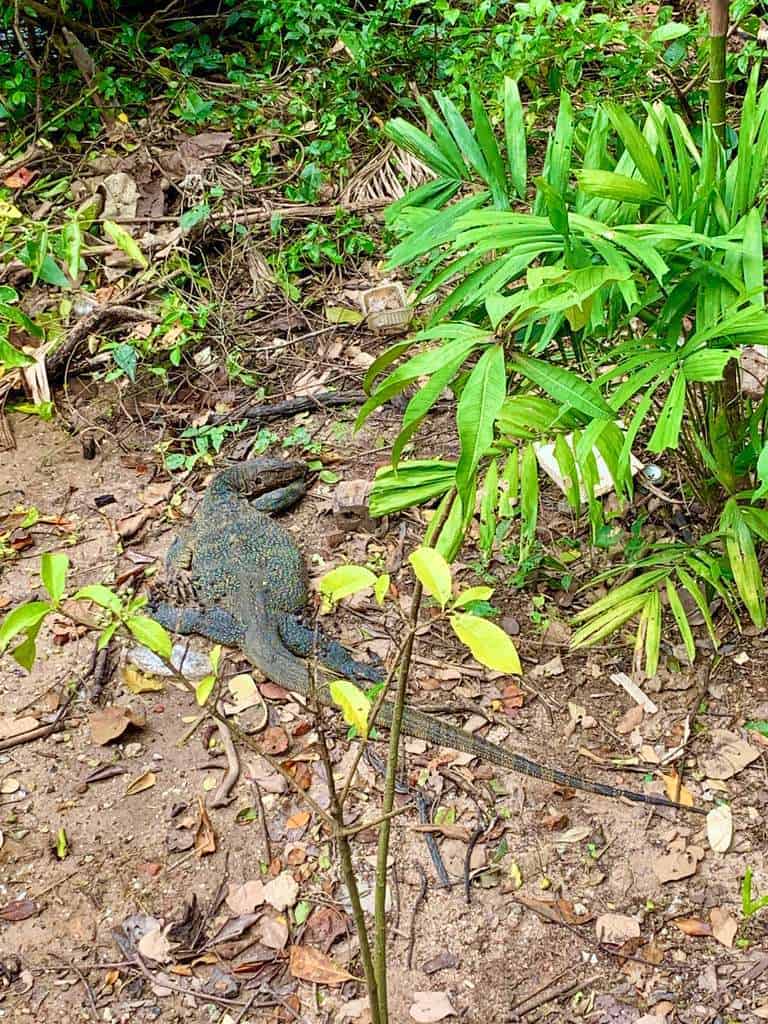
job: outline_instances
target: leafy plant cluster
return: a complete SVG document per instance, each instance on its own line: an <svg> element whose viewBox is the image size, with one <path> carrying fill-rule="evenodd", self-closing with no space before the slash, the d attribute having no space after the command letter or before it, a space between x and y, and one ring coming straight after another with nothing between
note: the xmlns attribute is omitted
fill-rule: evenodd
<svg viewBox="0 0 768 1024"><path fill-rule="evenodd" d="M669 104L647 105L639 125L626 108L609 101L597 108L585 133L578 132L569 95L563 93L540 175L529 181L525 118L517 83L507 78L503 94L502 140L477 92L472 90L470 121L445 94L420 103L428 131L396 118L386 133L429 165L436 177L390 208L390 223L401 235L389 264L412 271L420 299L434 298L425 329L379 356L364 381L369 395L358 422L408 387L415 387L393 447L393 469L380 473L372 508L380 511L423 501L456 487L443 554L454 556L480 501L481 548L489 553L497 539L499 523L518 517L521 559L536 544L543 449L548 446L562 478L565 497L577 518L585 506L594 541L604 521L599 489L605 479L626 502L634 495L634 454L645 449L653 459L673 457L705 525L693 543L671 537L647 544L631 568L613 568L607 578L623 576L607 596L578 615L574 646L598 642L635 620L636 657L650 675L657 669L665 614L674 622L691 661L696 654L691 619L700 619L717 644L711 611L715 600L738 622L745 612L757 627L766 625L766 600L758 547L768 538L768 440L765 397L750 399L738 389L737 364L743 348L764 343L768 330L764 291L763 209L768 137L768 88L759 88L756 68L746 91L737 142L726 150L706 119L695 134ZM397 463L432 407L448 386L455 395L460 455L456 462Z"/></svg>

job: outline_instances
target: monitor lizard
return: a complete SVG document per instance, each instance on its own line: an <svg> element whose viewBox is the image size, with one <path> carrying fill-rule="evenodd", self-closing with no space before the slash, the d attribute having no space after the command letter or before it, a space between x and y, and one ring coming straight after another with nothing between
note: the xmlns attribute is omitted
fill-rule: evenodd
<svg viewBox="0 0 768 1024"><path fill-rule="evenodd" d="M151 593L149 613L167 629L183 635L197 633L216 642L242 649L253 665L270 680L308 697L313 688L308 659L312 659L333 677L381 683L381 668L356 661L348 650L302 619L309 593L306 563L291 534L272 516L291 508L306 493L306 465L296 460L256 458L216 473L187 529L173 541L166 558L166 583ZM704 814L702 809L679 804L660 796L645 794L585 779L545 766L415 708L406 707L402 726L405 733L457 751L465 752L512 771L555 784L605 796ZM391 723L393 704L384 701L377 721L385 726ZM316 687L317 699L329 706L334 706L324 684Z"/></svg>

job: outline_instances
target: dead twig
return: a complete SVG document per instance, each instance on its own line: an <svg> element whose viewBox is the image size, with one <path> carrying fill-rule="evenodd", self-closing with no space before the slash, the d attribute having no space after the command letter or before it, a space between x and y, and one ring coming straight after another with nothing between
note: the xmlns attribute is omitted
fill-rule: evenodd
<svg viewBox="0 0 768 1024"><path fill-rule="evenodd" d="M218 720L217 725L219 735L227 760L227 772L213 795L210 806L214 808L224 807L229 804L232 798L231 793L240 776L240 764L237 752L228 725Z"/></svg>
<svg viewBox="0 0 768 1024"><path fill-rule="evenodd" d="M422 903L426 899L427 889L427 875L420 863L416 866L420 874L420 889L415 901L411 916L410 922L406 961L409 971L412 967L412 963L415 941L415 927L416 917Z"/></svg>

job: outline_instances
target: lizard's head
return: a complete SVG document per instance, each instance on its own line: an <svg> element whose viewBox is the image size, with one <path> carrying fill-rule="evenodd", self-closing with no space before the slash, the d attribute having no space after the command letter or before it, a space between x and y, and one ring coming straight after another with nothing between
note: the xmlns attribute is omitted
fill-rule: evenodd
<svg viewBox="0 0 768 1024"><path fill-rule="evenodd" d="M230 485L233 490L247 498L252 499L305 479L307 475L307 466L303 461L264 457L248 460L230 472Z"/></svg>

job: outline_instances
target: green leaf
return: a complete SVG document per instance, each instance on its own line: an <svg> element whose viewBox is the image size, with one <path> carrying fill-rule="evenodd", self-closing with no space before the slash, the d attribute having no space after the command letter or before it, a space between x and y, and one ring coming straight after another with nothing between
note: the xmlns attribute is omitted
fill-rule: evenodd
<svg viewBox="0 0 768 1024"><path fill-rule="evenodd" d="M768 721L764 720L752 720L745 723L745 729L758 732L761 735L768 738Z"/></svg>
<svg viewBox="0 0 768 1024"><path fill-rule="evenodd" d="M696 652L693 634L683 605L677 590L670 579L666 579L665 584L669 607L672 612L685 647L689 662L693 664Z"/></svg>
<svg viewBox="0 0 768 1024"><path fill-rule="evenodd" d="M652 43L657 43L668 42L686 35L693 31L690 27L682 23L676 22L669 22L656 28L651 35L649 41Z"/></svg>
<svg viewBox="0 0 768 1024"><path fill-rule="evenodd" d="M527 174L527 158L526 137L524 121L524 114L518 88L517 81L507 77L504 82L504 118L506 143L511 180L514 188L519 198L524 199L526 194Z"/></svg>
<svg viewBox="0 0 768 1024"><path fill-rule="evenodd" d="M656 425L647 445L649 451L659 453L669 448L677 448L684 410L686 381L684 373L678 373L673 382L661 411L658 417Z"/></svg>
<svg viewBox="0 0 768 1024"><path fill-rule="evenodd" d="M307 920L313 905L307 900L300 900L294 908L293 913L295 923L298 927L301 925Z"/></svg>
<svg viewBox="0 0 768 1024"><path fill-rule="evenodd" d="M32 357L21 351L0 336L0 368L7 369L32 365L35 361Z"/></svg>
<svg viewBox="0 0 768 1024"><path fill-rule="evenodd" d="M214 673L218 673L221 656L222 648L220 644L216 644L211 650L209 654L209 663Z"/></svg>
<svg viewBox="0 0 768 1024"><path fill-rule="evenodd" d="M133 615L125 621L127 627L136 640L169 662L172 654L172 641L170 636L164 628L156 621L146 616L140 615Z"/></svg>
<svg viewBox="0 0 768 1024"><path fill-rule="evenodd" d="M0 653L4 652L12 638L20 633L38 628L47 614L54 610L52 603L41 601L32 601L21 605L9 612L0 625Z"/></svg>
<svg viewBox="0 0 768 1024"><path fill-rule="evenodd" d="M125 342L116 346L112 351L112 357L118 368L124 372L132 383L135 383L138 364L138 357L136 349L129 343Z"/></svg>
<svg viewBox="0 0 768 1024"><path fill-rule="evenodd" d="M580 189L587 194L617 201L640 204L650 202L661 202L651 186L641 179L633 178L614 172L597 169L582 169L576 173Z"/></svg>
<svg viewBox="0 0 768 1024"><path fill-rule="evenodd" d="M199 681L195 688L195 695L198 706L202 707L206 704L212 693L216 680L215 674L209 674Z"/></svg>
<svg viewBox="0 0 768 1024"><path fill-rule="evenodd" d="M101 650L107 647L115 633L121 624L119 619L116 619L110 623L100 632L97 642L97 650Z"/></svg>
<svg viewBox="0 0 768 1024"><path fill-rule="evenodd" d="M379 576L374 586L374 594L376 601L379 606L382 606L390 587L390 575L385 573Z"/></svg>
<svg viewBox="0 0 768 1024"><path fill-rule="evenodd" d="M106 233L112 240L117 247L139 266L145 269L149 266L148 262L134 238L118 224L110 220L104 220L103 226Z"/></svg>
<svg viewBox="0 0 768 1024"><path fill-rule="evenodd" d="M334 603L349 595L368 589L374 588L377 581L376 575L370 570L363 566L355 565L343 565L330 571L321 578L319 586L321 595L329 601Z"/></svg>
<svg viewBox="0 0 768 1024"><path fill-rule="evenodd" d="M484 157L488 173L486 179L492 194L494 205L497 209L504 210L509 208L504 166L495 136L486 111L481 100L473 86L470 90L471 107L474 121L475 134Z"/></svg>
<svg viewBox="0 0 768 1024"><path fill-rule="evenodd" d="M366 737L368 733L368 720L370 712L371 703L367 696L355 684L348 680L336 680L330 683L330 695L335 704L339 707L347 724L355 728L360 735Z"/></svg>
<svg viewBox="0 0 768 1024"><path fill-rule="evenodd" d="M660 197L664 196L664 179L661 167L649 144L628 112L614 102L606 102L604 106L614 128L619 135L634 164L645 181L653 190L656 196Z"/></svg>
<svg viewBox="0 0 768 1024"><path fill-rule="evenodd" d="M69 843L65 829L62 827L57 832L55 848L56 855L59 860L63 860L68 856L69 850Z"/></svg>
<svg viewBox="0 0 768 1024"><path fill-rule="evenodd" d="M523 450L520 468L520 478L519 482L520 494L521 535L520 556L521 562L535 542L538 513L539 497L538 464L533 444L527 444Z"/></svg>
<svg viewBox="0 0 768 1024"><path fill-rule="evenodd" d="M513 642L506 632L492 622L469 613L457 613L450 616L451 625L459 640L468 647L477 661L494 670L510 674L522 675L522 668L518 654Z"/></svg>
<svg viewBox="0 0 768 1024"><path fill-rule="evenodd" d="M506 377L504 351L502 345L494 345L485 351L472 371L463 389L457 410L457 424L461 447L461 451L456 474L456 486L464 501L481 458L492 444L494 433L494 424L503 404L506 393Z"/></svg>
<svg viewBox="0 0 768 1024"><path fill-rule="evenodd" d="M562 404L570 406L592 419L614 419L616 415L597 389L579 376L564 368L533 357L526 356L517 351L510 354L510 362L527 378Z"/></svg>
<svg viewBox="0 0 768 1024"><path fill-rule="evenodd" d="M11 651L11 657L23 668L27 671L31 671L33 665L36 657L36 639L38 628L33 628L28 634L26 639Z"/></svg>
<svg viewBox="0 0 768 1024"><path fill-rule="evenodd" d="M118 595L112 589L100 584L91 584L80 588L74 596L74 600L89 600L101 607L116 613L120 612L122 608L122 604Z"/></svg>
<svg viewBox="0 0 768 1024"><path fill-rule="evenodd" d="M445 559L438 551L433 548L421 546L410 555L409 560L417 577L428 595L434 597L444 608L450 599L452 591L452 577L450 567Z"/></svg>
<svg viewBox="0 0 768 1024"><path fill-rule="evenodd" d="M67 555L62 553L53 553L45 552L41 558L41 579L55 607L58 605L64 593L69 565L69 559Z"/></svg>
<svg viewBox="0 0 768 1024"><path fill-rule="evenodd" d="M458 608L463 607L476 601L488 601L494 592L492 588L485 586L475 586L462 591L456 598L453 604L453 608Z"/></svg>
<svg viewBox="0 0 768 1024"><path fill-rule="evenodd" d="M83 237L80 222L77 216L72 216L62 233L63 240L66 252L66 262L68 273L73 280L77 280L80 270L80 263Z"/></svg>
<svg viewBox="0 0 768 1024"><path fill-rule="evenodd" d="M203 202L183 212L179 220L179 225L183 234L188 233L193 228L202 222L206 221L210 215L211 210L208 203Z"/></svg>

